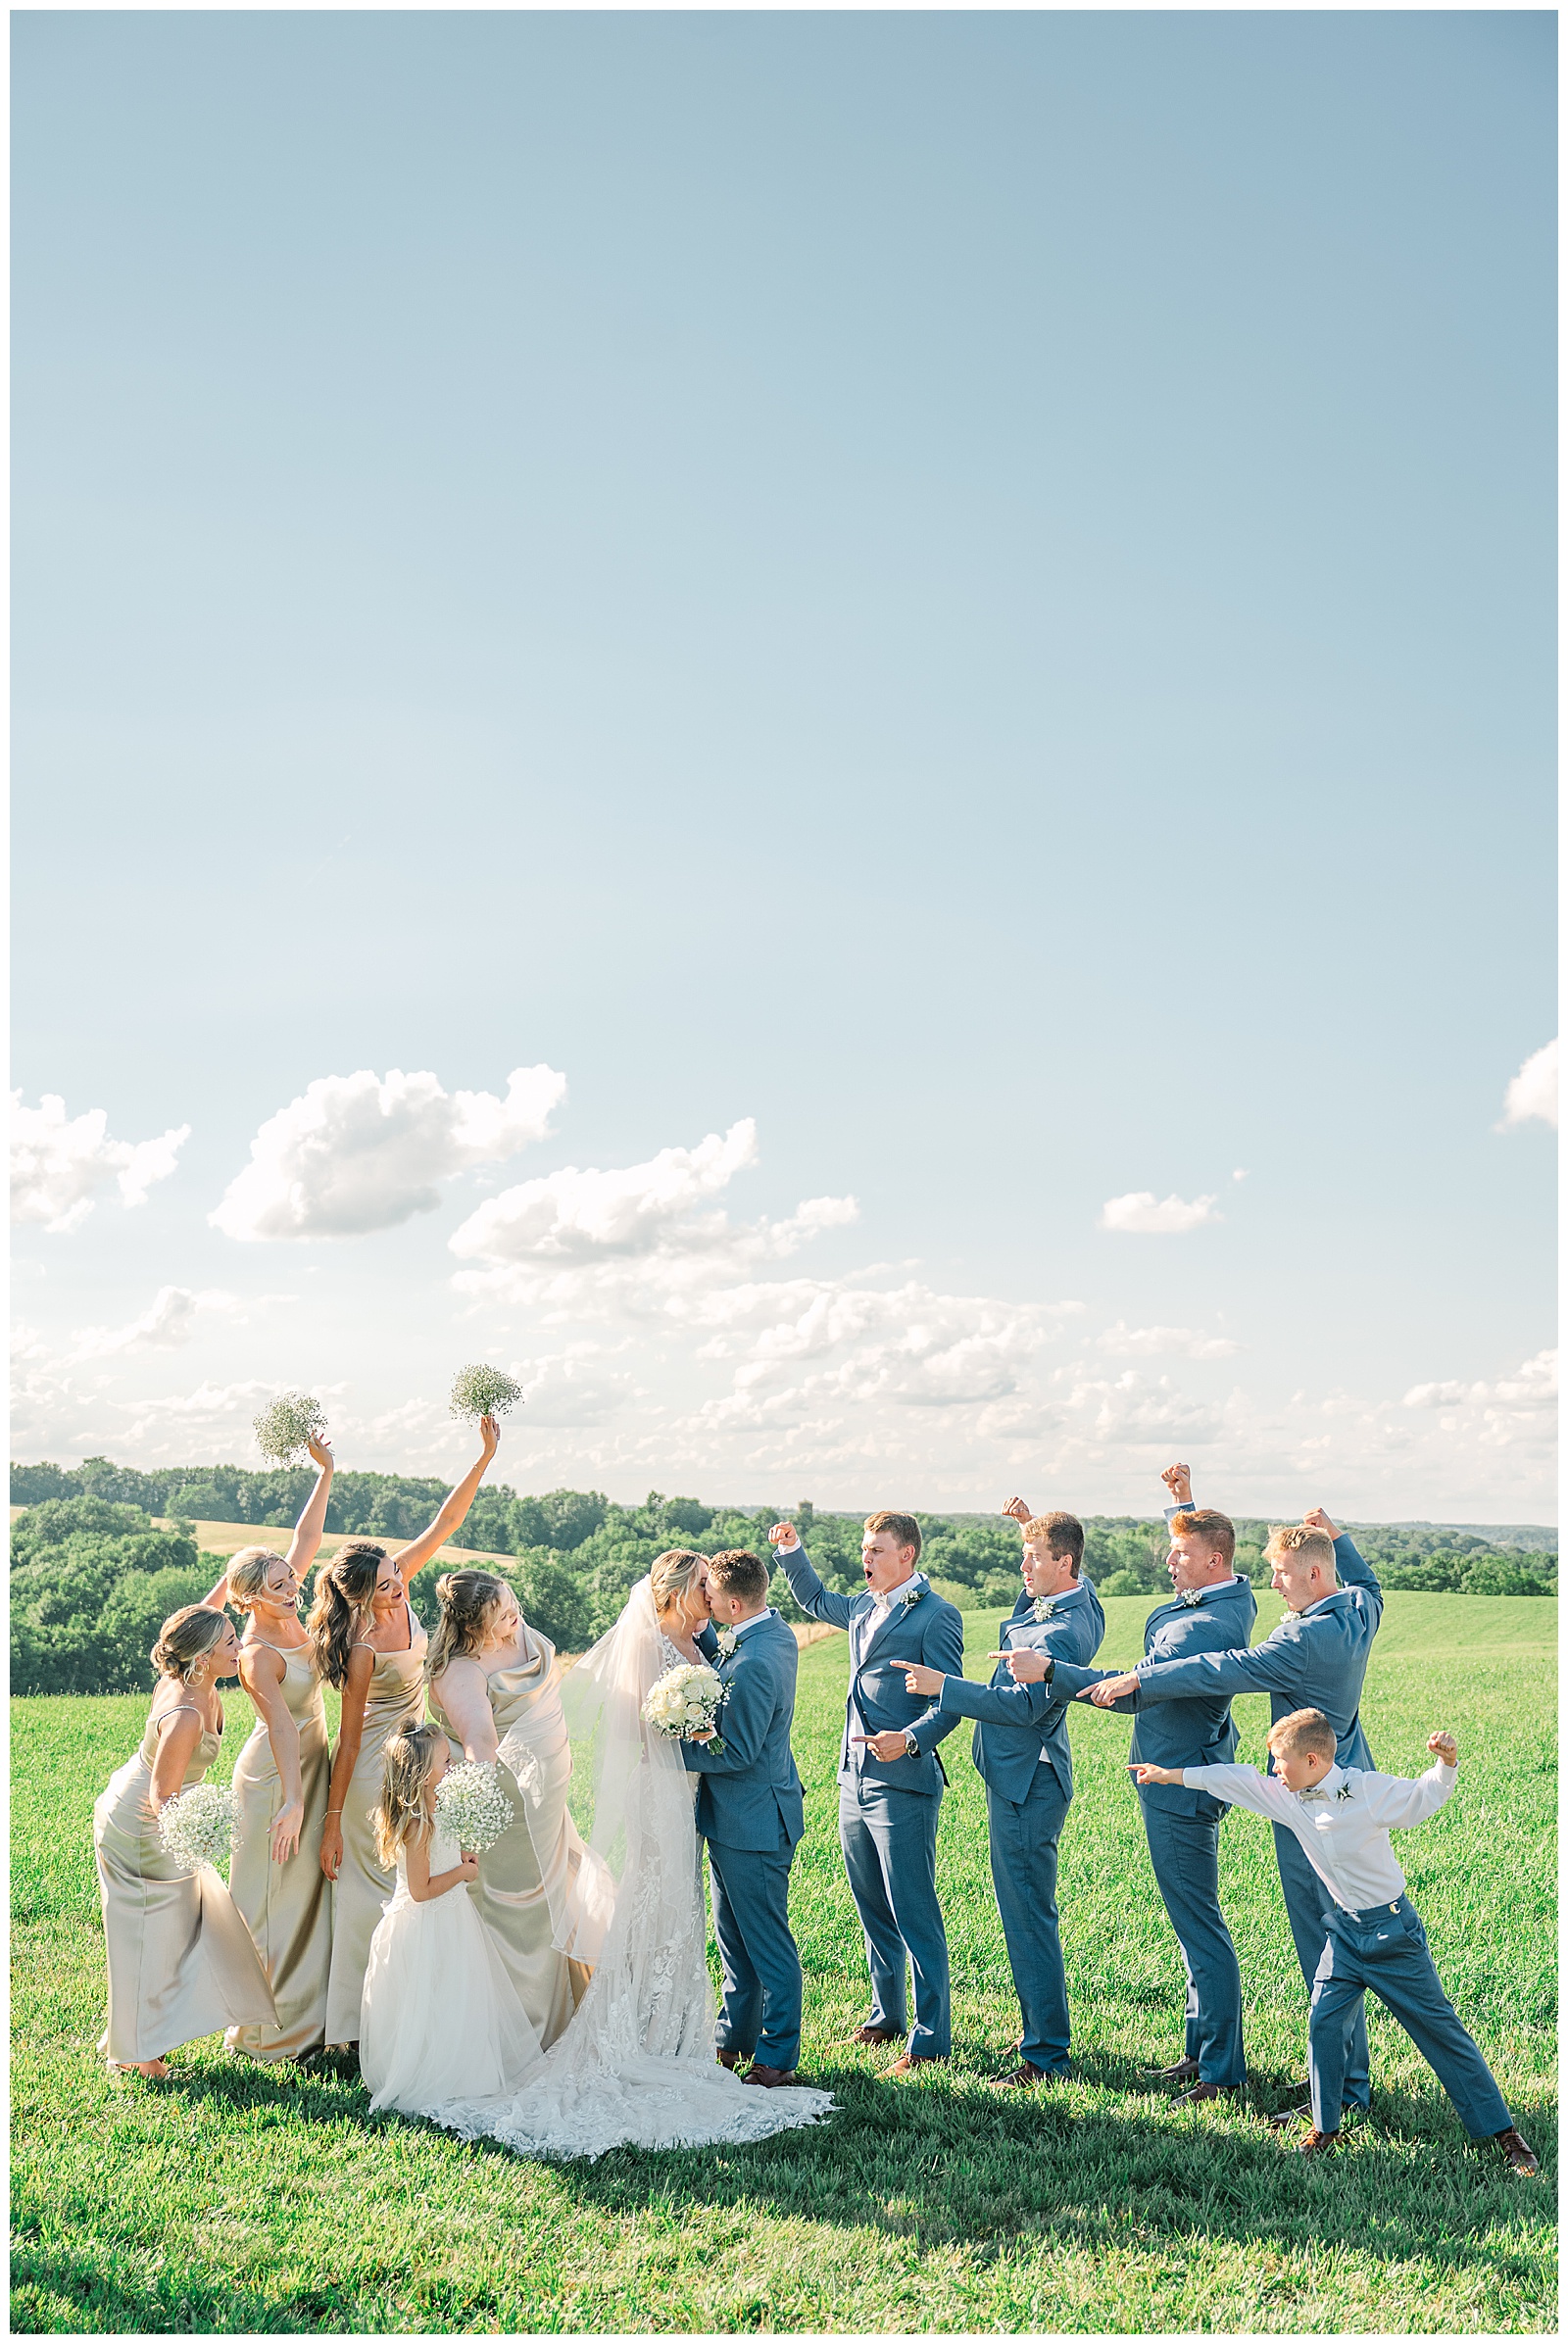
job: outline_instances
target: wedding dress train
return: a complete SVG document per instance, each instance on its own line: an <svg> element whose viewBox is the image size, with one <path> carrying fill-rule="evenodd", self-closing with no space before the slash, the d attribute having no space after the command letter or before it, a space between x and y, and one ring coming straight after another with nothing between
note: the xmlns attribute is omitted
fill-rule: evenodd
<svg viewBox="0 0 1568 2344"><path fill-rule="evenodd" d="M446 2100L424 2112L466 2138L490 2137L524 2155L592 2159L618 2145L658 2148L753 2141L822 2119L834 2107L830 2094L804 2086L752 2087L718 2065L692 1799L678 1744L655 1734L641 1722L641 1701L664 1665L649 1580L635 1587L618 1623L564 1679L563 1695L572 1738L573 1797L584 1852L555 1916L558 1949L594 1966L590 1984L566 2030L509 2096Z"/></svg>

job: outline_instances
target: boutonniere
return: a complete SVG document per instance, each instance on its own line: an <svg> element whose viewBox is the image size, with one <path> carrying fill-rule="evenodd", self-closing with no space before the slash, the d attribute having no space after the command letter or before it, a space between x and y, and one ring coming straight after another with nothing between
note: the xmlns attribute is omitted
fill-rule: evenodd
<svg viewBox="0 0 1568 2344"><path fill-rule="evenodd" d="M726 1661L734 1656L738 1643L738 1635L735 1627L731 1626L719 1630L715 1636L720 1659Z"/></svg>
<svg viewBox="0 0 1568 2344"><path fill-rule="evenodd" d="M1201 1589L1187 1589L1180 1593L1179 1599L1183 1606L1190 1608L1196 1608L1201 1603Z"/></svg>
<svg viewBox="0 0 1568 2344"><path fill-rule="evenodd" d="M1056 1613L1056 1605L1054 1599L1042 1597L1034 1600L1031 1606L1031 1616L1036 1624L1045 1624L1054 1619Z"/></svg>
<svg viewBox="0 0 1568 2344"><path fill-rule="evenodd" d="M1340 1787L1336 1795L1338 1803L1348 1803L1353 1798L1352 1788L1347 1781Z"/></svg>
<svg viewBox="0 0 1568 2344"><path fill-rule="evenodd" d="M906 1611L910 1609L921 1600L926 1590L925 1586L915 1586L901 1598L902 1608Z"/></svg>

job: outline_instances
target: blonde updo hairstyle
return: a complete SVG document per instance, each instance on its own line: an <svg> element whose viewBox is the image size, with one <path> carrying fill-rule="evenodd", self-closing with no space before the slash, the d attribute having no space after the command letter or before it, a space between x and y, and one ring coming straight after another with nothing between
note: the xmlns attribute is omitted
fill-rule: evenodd
<svg viewBox="0 0 1568 2344"><path fill-rule="evenodd" d="M374 1594L380 1568L388 1552L383 1545L360 1539L345 1544L318 1574L313 1603L305 1626L316 1651L318 1670L327 1683L341 1689L346 1683L352 1645L372 1623Z"/></svg>
<svg viewBox="0 0 1568 2344"><path fill-rule="evenodd" d="M183 1606L165 1620L149 1657L157 1674L188 1683L195 1666L215 1649L229 1624L223 1611L198 1604Z"/></svg>
<svg viewBox="0 0 1568 2344"><path fill-rule="evenodd" d="M390 1870L408 1839L430 1829L431 1818L426 1802L427 1782L446 1735L433 1723L425 1722L404 1728L391 1737L385 1748L382 1784L371 1822L379 1861Z"/></svg>
<svg viewBox="0 0 1568 2344"><path fill-rule="evenodd" d="M661 1554L652 1565L650 1576L652 1597L656 1613L662 1616L690 1591L708 1559L693 1549L670 1549Z"/></svg>
<svg viewBox="0 0 1568 2344"><path fill-rule="evenodd" d="M498 1574L472 1568L464 1568L444 1574L435 1584L440 1616L429 1640L425 1661L425 1677L433 1682L456 1659L478 1655L494 1624L495 1613L511 1588Z"/></svg>
<svg viewBox="0 0 1568 2344"><path fill-rule="evenodd" d="M237 1610L250 1611L257 1599L266 1597L268 1570L273 1564L286 1564L286 1558L264 1546L253 1545L238 1550L230 1560L226 1576L226 1598Z"/></svg>

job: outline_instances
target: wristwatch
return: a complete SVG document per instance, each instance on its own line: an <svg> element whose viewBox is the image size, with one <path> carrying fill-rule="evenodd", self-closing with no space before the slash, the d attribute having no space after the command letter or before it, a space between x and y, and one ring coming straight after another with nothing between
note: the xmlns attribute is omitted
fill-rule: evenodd
<svg viewBox="0 0 1568 2344"><path fill-rule="evenodd" d="M916 1758L921 1755L920 1748L916 1737L912 1731L906 1731L905 1738L906 1744L906 1754L910 1758Z"/></svg>

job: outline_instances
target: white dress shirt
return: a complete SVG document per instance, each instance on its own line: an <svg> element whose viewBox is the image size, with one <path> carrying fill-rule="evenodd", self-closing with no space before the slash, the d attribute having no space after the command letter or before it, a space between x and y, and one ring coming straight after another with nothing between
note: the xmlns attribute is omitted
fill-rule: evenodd
<svg viewBox="0 0 1568 2344"><path fill-rule="evenodd" d="M1452 1793L1458 1771L1440 1762L1416 1780L1332 1765L1314 1788L1293 1793L1277 1777L1260 1775L1253 1767L1234 1764L1183 1768L1182 1784L1202 1789L1215 1798L1252 1810L1292 1830L1338 1905L1353 1914L1396 1903L1405 1889L1405 1878L1392 1850L1389 1829L1413 1827L1436 1813Z"/></svg>

